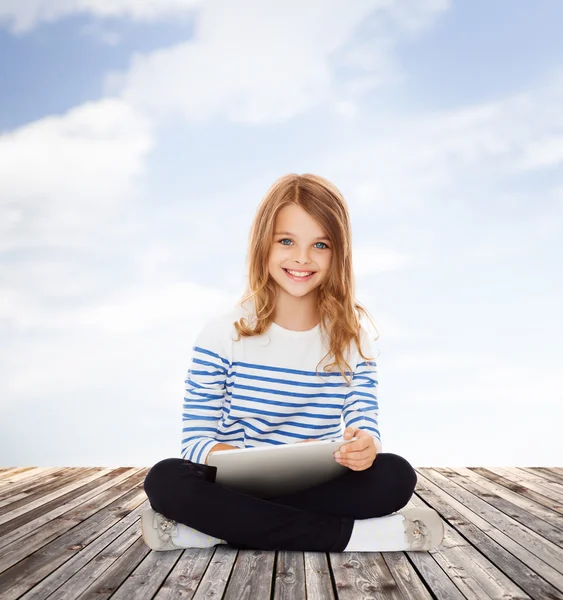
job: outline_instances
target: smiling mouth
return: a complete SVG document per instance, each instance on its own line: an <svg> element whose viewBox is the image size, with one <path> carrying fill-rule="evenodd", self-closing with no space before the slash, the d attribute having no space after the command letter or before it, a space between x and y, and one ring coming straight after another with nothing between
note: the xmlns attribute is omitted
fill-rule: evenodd
<svg viewBox="0 0 563 600"><path fill-rule="evenodd" d="M312 278L316 272L316 271L309 272L309 275L304 276L304 275L299 276L293 275L290 273L288 269L282 268L286 273L289 277L295 280L304 280L304 281L308 280Z"/></svg>

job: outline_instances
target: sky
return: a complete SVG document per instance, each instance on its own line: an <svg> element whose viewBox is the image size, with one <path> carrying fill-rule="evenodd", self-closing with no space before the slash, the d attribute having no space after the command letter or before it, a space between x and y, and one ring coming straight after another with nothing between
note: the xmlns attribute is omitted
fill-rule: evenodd
<svg viewBox="0 0 563 600"><path fill-rule="evenodd" d="M356 297L377 323L379 422L384 451L403 455L414 467L562 466L559 425L563 417L563 277L563 41L560 35L563 7L557 0L528 3L438 0L287 0L265 4L258 1L150 0L2 0L0 8L0 468L28 466L146 466L180 454L184 381L196 335L203 321L234 306L244 296L248 235L257 207L272 182L285 173L317 173L336 184L348 204L352 225Z"/></svg>

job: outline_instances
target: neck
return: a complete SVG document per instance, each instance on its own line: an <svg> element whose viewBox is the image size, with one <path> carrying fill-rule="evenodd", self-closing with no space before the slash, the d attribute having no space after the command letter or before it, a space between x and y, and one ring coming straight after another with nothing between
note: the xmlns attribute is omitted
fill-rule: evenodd
<svg viewBox="0 0 563 600"><path fill-rule="evenodd" d="M283 328L298 331L305 331L313 328L320 322L320 313L318 307L318 297L317 293L312 293L301 297L297 297L290 294L279 288L274 313L274 322Z"/></svg>

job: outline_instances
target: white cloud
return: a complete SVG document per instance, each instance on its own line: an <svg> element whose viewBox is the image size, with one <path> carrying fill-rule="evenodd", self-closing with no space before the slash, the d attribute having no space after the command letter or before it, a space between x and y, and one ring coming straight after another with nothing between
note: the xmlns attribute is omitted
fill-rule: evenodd
<svg viewBox="0 0 563 600"><path fill-rule="evenodd" d="M401 252L383 249L378 245L368 243L364 243L354 248L353 253L354 272L356 276L360 278L382 272L399 270L416 262L414 256Z"/></svg>
<svg viewBox="0 0 563 600"><path fill-rule="evenodd" d="M545 137L533 142L526 148L523 156L519 164L522 169L534 169L554 166L563 163L563 136L547 135Z"/></svg>
<svg viewBox="0 0 563 600"><path fill-rule="evenodd" d="M59 328L84 329L110 335L139 334L178 322L187 320L203 306L209 315L229 310L229 299L227 294L219 288L214 289L188 282L181 282L147 290L145 286L136 287L132 286L114 297L109 297L106 301L72 311L66 311L66 315L60 315ZM198 319L203 316L198 312Z"/></svg>
<svg viewBox="0 0 563 600"><path fill-rule="evenodd" d="M358 105L351 101L344 100L340 101L336 101L333 106L333 111L341 116L349 118L353 118L358 112Z"/></svg>
<svg viewBox="0 0 563 600"><path fill-rule="evenodd" d="M384 11L390 22L399 24L403 30L411 35L418 33L433 23L434 15L449 8L450 0L364 0L348 3L343 0L310 0L306 3L289 0L285 2L263 4L257 0L240 0L235 3L226 0L209 2L198 0L28 0L3 0L0 6L0 23L6 22L14 34L25 34L42 23L54 22L76 14L86 14L99 19L121 17L141 21L155 21L165 19L174 19L192 14L199 9L213 15L212 19L215 24L219 14L227 15L222 23L237 22L237 14L250 22L255 14L259 29L265 21L263 16L281 11L286 15L293 13L296 17L291 24L291 36L309 20L307 16L316 15L315 28L309 28L308 35L317 44L322 37L328 23L332 22L337 38L340 28L333 16L336 11L345 29L347 20L355 21L358 14L365 14L374 10ZM381 26L375 32L378 38L383 39L388 28ZM251 33L255 34L256 30L252 28Z"/></svg>
<svg viewBox="0 0 563 600"><path fill-rule="evenodd" d="M395 21L400 22L403 28L412 33L418 33L431 25L434 19L434 15L448 9L450 5L450 0L428 0L424 2L412 2L408 0L390 0L386 3L386 7Z"/></svg>
<svg viewBox="0 0 563 600"><path fill-rule="evenodd" d="M233 307L238 298L228 294L220 288L213 288L188 282L165 285L152 289L145 286L134 286L108 294L104 300L70 306L65 303L54 306L46 305L44 297L34 298L28 294L19 294L14 290L3 290L0 296L0 319L4 318L7 312L14 330L21 333L30 332L40 332L50 338L54 335L63 337L70 334L76 337L78 342L81 338L90 338L105 346L107 339L121 340L112 347L117 355L142 342L145 336L151 336L162 344L166 342L168 327L172 330L181 323L180 330L195 332L206 317L226 311ZM43 369L48 367L45 357L34 367L35 361L25 361L22 355L18 360L20 365L26 365L21 377L31 368ZM54 265L40 281L41 285L48 277L60 275L54 281L55 285L62 281L64 273ZM88 348L88 353L94 356L102 354L95 343ZM7 372L3 380L7 382L10 378ZM17 391L23 391L22 382ZM59 360L53 355L52 360Z"/></svg>
<svg viewBox="0 0 563 600"><path fill-rule="evenodd" d="M362 302L362 298L370 299L374 297L373 293L364 293L361 287L358 285L357 296L368 311L376 326L377 333L374 331L370 320L365 325L369 332L374 354L379 354L379 349L380 343L384 348L388 343L399 342L411 342L418 340L428 339L428 331L424 331L422 327L400 322L395 315L392 316L384 312L383 309L378 309L376 314L373 313L369 305ZM377 336L377 341L372 339Z"/></svg>
<svg viewBox="0 0 563 600"><path fill-rule="evenodd" d="M67 247L81 244L86 230L93 229L115 216L134 193L136 181L142 174L144 161L153 143L150 122L135 109L118 99L107 99L80 106L61 116L50 116L24 126L0 137L0 250L19 247L59 246L62 240Z"/></svg>
<svg viewBox="0 0 563 600"><path fill-rule="evenodd" d="M84 13L100 18L122 16L134 19L151 20L177 17L198 10L194 40L134 57L127 72L107 74L106 92L114 97L117 93L131 106L167 119L179 114L190 122L221 116L236 122L255 123L288 119L317 105L329 98L336 112L352 118L356 112L357 100L366 90L401 78L391 56L398 38L429 26L450 5L446 0L404 1L373 0L351 3L340 0L310 0L305 3L295 0L265 5L255 0L201 2L194 0L38 0L26 2L7 0L0 5L0 19L11 23L13 32L26 32L41 23L58 20L73 14ZM82 27L84 33L99 37L105 44L119 43L119 34L102 28L99 21L93 21ZM365 71L335 85L335 68L351 68ZM377 29L377 35L356 35L366 24ZM9 219L15 220L19 216L10 208Z"/></svg>
<svg viewBox="0 0 563 600"><path fill-rule="evenodd" d="M103 43L110 46L116 46L122 41L122 34L103 25L103 22L97 21L92 21L80 27L80 32L102 42Z"/></svg>
<svg viewBox="0 0 563 600"><path fill-rule="evenodd" d="M442 354L430 350L428 352L412 354L405 352L400 355L389 359L390 366L397 372L405 372L411 374L418 371L425 371L434 369L438 371L445 369L457 369L469 372L481 368L485 362L482 355L460 353L454 354Z"/></svg>
<svg viewBox="0 0 563 600"><path fill-rule="evenodd" d="M319 161L317 168L345 190L355 219L377 227L377 239L385 248L386 256L393 256L394 246L398 245L397 255L406 260L396 263L397 268L410 263L404 254L406 248L421 264L443 259L443 238L436 227L421 229L415 224L422 215L433 210L444 227L445 236L456 225L468 245L457 249L464 258L479 262L524 255L541 243L558 235L562 228L561 188L547 183L525 187L520 182L533 170L560 167L563 163L561 138L552 133L563 128L563 72L556 71L545 76L533 89L497 100L434 113L396 116L362 114L362 135L354 137L354 144L335 144L326 158ZM459 220L461 214L481 222L478 230L467 236L462 222L447 221L445 214ZM377 262L377 252L368 251L363 259L359 254L359 269L370 263L370 253ZM383 224L386 218L400 228L387 232ZM382 271L374 262L374 270ZM488 219L478 219L479 213Z"/></svg>
<svg viewBox="0 0 563 600"><path fill-rule="evenodd" d="M351 3L342 0L302 2L298 0L266 4L252 0L242 0L235 3L224 0L202 5L197 21L194 39L175 46L136 56L127 72L110 74L106 81L106 92L119 94L127 101L165 119L178 115L191 122L220 117L233 121L253 124L285 120L328 101L334 103L335 111L349 111L360 93L393 78L394 69L389 68L392 47L404 33L402 26L410 11L416 13L420 27L431 22L447 7L447 2L403 2L403 11L392 11L387 0L367 0ZM366 21L386 23L376 40L362 39L361 30ZM364 71L343 84L337 81L334 69L339 67L353 67Z"/></svg>
<svg viewBox="0 0 563 600"><path fill-rule="evenodd" d="M26 33L42 22L53 22L75 14L88 14L98 18L117 17L125 17L141 21L152 21L164 18L171 18L189 14L201 5L203 0L24 0L2 0L0 7L0 22L5 21L9 23L12 32L16 34Z"/></svg>
<svg viewBox="0 0 563 600"><path fill-rule="evenodd" d="M487 263L493 260L498 261L532 256L542 251L542 244L560 236L563 231L563 190L559 188L550 188L546 186L538 194L537 190L528 191L498 192L494 201L507 214L512 214L512 219L494 220L486 229L482 228L474 238L471 245L463 250L461 254L465 260ZM520 208L523 204L527 205L525 209ZM518 218L513 217L518 213Z"/></svg>

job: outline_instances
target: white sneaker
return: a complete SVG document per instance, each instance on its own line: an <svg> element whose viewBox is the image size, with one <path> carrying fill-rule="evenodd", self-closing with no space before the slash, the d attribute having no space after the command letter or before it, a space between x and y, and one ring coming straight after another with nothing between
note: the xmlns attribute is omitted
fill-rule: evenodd
<svg viewBox="0 0 563 600"><path fill-rule="evenodd" d="M405 519L405 538L410 551L425 551L436 548L440 546L445 536L445 525L439 514L433 509L426 507L413 507L398 511Z"/></svg>
<svg viewBox="0 0 563 600"><path fill-rule="evenodd" d="M207 548L212 547L218 544L227 544L227 542L214 537L186 525L167 518L163 515L150 508L141 513L141 523L142 535L145 542L152 550L163 551L187 548Z"/></svg>
<svg viewBox="0 0 563 600"><path fill-rule="evenodd" d="M141 518L141 523L142 535L145 542L151 549L159 551L173 550L181 548L172 541L177 537L178 531L178 523L165 517L151 508L149 508L142 513Z"/></svg>

